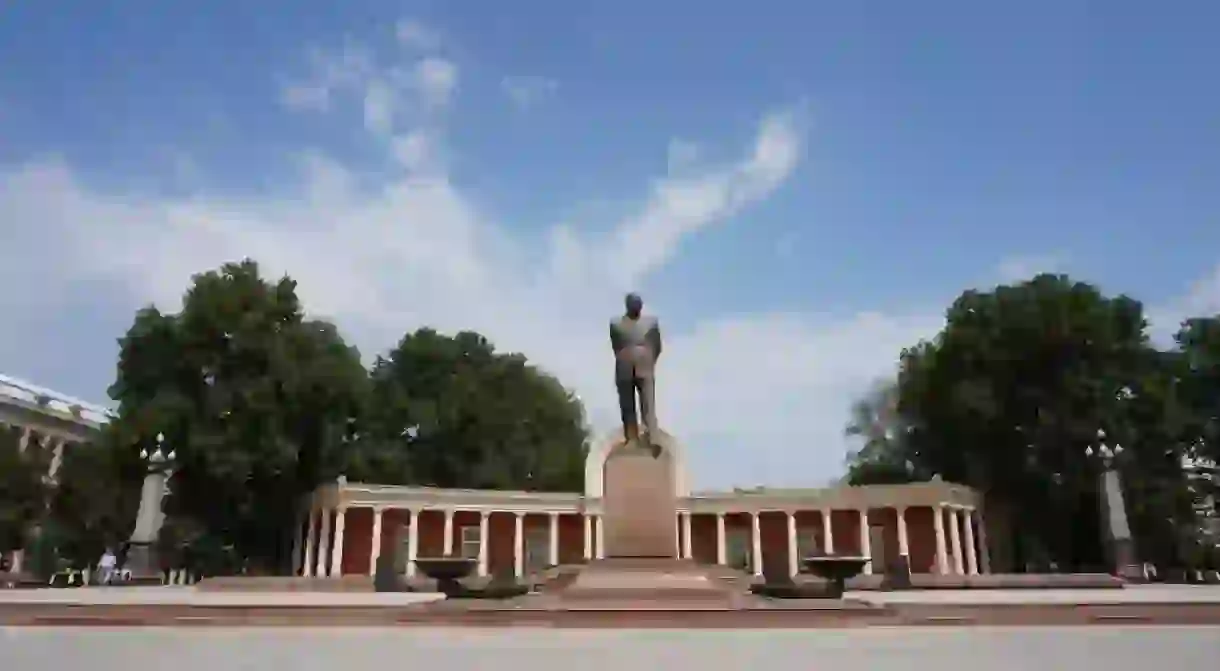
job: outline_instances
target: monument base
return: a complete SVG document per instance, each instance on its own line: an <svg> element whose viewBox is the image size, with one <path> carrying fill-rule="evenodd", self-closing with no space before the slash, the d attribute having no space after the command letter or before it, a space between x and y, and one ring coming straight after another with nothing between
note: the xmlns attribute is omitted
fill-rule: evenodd
<svg viewBox="0 0 1220 671"><path fill-rule="evenodd" d="M613 447L606 458L603 474L603 493L605 540L608 555L617 558L654 558L674 559L677 555L677 499L675 491L675 467L673 450L666 445L673 440L661 431L655 431L655 435L628 442L624 440Z"/></svg>
<svg viewBox="0 0 1220 671"><path fill-rule="evenodd" d="M138 585L161 584L163 576L155 556L155 551L151 543L143 542L131 542L127 550L126 557L123 567L130 577L125 583L132 585ZM119 584L116 579L115 584Z"/></svg>
<svg viewBox="0 0 1220 671"><path fill-rule="evenodd" d="M595 561L584 567L570 584L559 590L557 596L565 606L587 609L634 608L688 609L692 608L733 609L742 608L748 596L724 581L711 576L708 569L688 560L668 559L610 558Z"/></svg>

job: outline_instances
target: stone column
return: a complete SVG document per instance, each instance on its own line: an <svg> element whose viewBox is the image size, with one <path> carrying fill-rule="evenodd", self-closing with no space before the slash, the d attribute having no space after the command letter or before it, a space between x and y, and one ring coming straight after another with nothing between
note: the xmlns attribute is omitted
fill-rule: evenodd
<svg viewBox="0 0 1220 671"><path fill-rule="evenodd" d="M980 555L980 569L983 574L987 574L991 573L990 557L985 516L981 511L976 511L976 515L978 528L978 543Z"/></svg>
<svg viewBox="0 0 1220 671"><path fill-rule="evenodd" d="M592 516L586 512L583 517L583 556L586 561L592 559L593 553L593 546Z"/></svg>
<svg viewBox="0 0 1220 671"><path fill-rule="evenodd" d="M761 539L760 518L760 513L756 511L751 514L751 534L753 571L755 575L762 575L763 569L763 563Z"/></svg>
<svg viewBox="0 0 1220 671"><path fill-rule="evenodd" d="M683 557L682 552L682 522L683 520L681 511L676 511L674 521L675 530L674 539L674 557L680 559Z"/></svg>
<svg viewBox="0 0 1220 671"><path fill-rule="evenodd" d="M331 553L330 562L330 577L337 578L342 575L342 562L344 546L345 519L346 507L340 506L336 512L333 549Z"/></svg>
<svg viewBox="0 0 1220 671"><path fill-rule="evenodd" d="M936 569L939 574L944 575L948 574L948 566L944 526L944 507L938 504L932 507L936 548Z"/></svg>
<svg viewBox="0 0 1220 671"><path fill-rule="evenodd" d="M548 513L549 521L549 542L548 565L555 566L559 564L559 515L556 511Z"/></svg>
<svg viewBox="0 0 1220 671"><path fill-rule="evenodd" d="M305 562L302 554L304 551L304 528L305 522L298 509L298 511L294 518L296 522L293 542L292 557L292 575L299 575Z"/></svg>
<svg viewBox="0 0 1220 671"><path fill-rule="evenodd" d="M966 553L965 559L967 572L971 575L978 575L976 551L973 528L973 511L970 509L963 510Z"/></svg>
<svg viewBox="0 0 1220 671"><path fill-rule="evenodd" d="M787 532L787 544L789 571L790 575L795 576L799 573L797 527L795 514L794 510L786 512Z"/></svg>
<svg viewBox="0 0 1220 671"><path fill-rule="evenodd" d="M905 514L906 514L906 506L900 506L896 508L898 553L902 556L908 558L908 566L909 564L909 540L908 531Z"/></svg>
<svg viewBox="0 0 1220 671"><path fill-rule="evenodd" d="M52 482L56 482L58 471L62 464L64 449L65 451L66 441L62 439L58 439L55 443L52 460L50 465L48 474Z"/></svg>
<svg viewBox="0 0 1220 671"><path fill-rule="evenodd" d="M369 565L369 575L375 575L377 564L381 554L383 515L383 510L378 506L373 509L373 516L370 558Z"/></svg>
<svg viewBox="0 0 1220 671"><path fill-rule="evenodd" d="M716 515L716 543L717 553L716 557L717 565L727 565L725 513L719 511Z"/></svg>
<svg viewBox="0 0 1220 671"><path fill-rule="evenodd" d="M331 513L329 509L323 508L320 510L321 518L321 527L315 573L316 577L323 577L327 576L330 540Z"/></svg>
<svg viewBox="0 0 1220 671"><path fill-rule="evenodd" d="M685 559L693 559L693 553L692 524L691 514L689 511L681 512L682 526L682 550L681 557Z"/></svg>
<svg viewBox="0 0 1220 671"><path fill-rule="evenodd" d="M478 576L484 576L488 575L488 554L489 520L490 512L486 511L480 511L479 534L478 563Z"/></svg>
<svg viewBox="0 0 1220 671"><path fill-rule="evenodd" d="M950 507L948 510L950 525L950 540L952 549L954 574L961 575L965 572L963 566L959 517L956 508Z"/></svg>
<svg viewBox="0 0 1220 671"><path fill-rule="evenodd" d="M861 556L872 558L870 529L869 524L869 512L867 508L861 508L859 511L859 528ZM863 568L863 573L867 575L873 573L873 562L869 561Z"/></svg>
<svg viewBox="0 0 1220 671"><path fill-rule="evenodd" d="M604 519L602 515L598 515L595 520L596 530L596 558L601 559L605 558L606 555L604 526Z"/></svg>
<svg viewBox="0 0 1220 671"><path fill-rule="evenodd" d="M415 560L418 558L419 528L420 515L417 509L409 509L408 532L408 552L406 570L407 577L413 577L416 572Z"/></svg>
<svg viewBox="0 0 1220 671"><path fill-rule="evenodd" d="M317 511L311 507L308 513L308 523L306 535L305 559L301 574L305 577L312 577L315 572L318 542L317 531L318 516Z"/></svg>
<svg viewBox="0 0 1220 671"><path fill-rule="evenodd" d="M146 578L160 574L159 567L153 555L153 549L163 520L162 503L166 491L169 474L155 464L147 473L142 484L141 495L135 527L130 537L125 568L131 571L133 577Z"/></svg>
<svg viewBox="0 0 1220 671"><path fill-rule="evenodd" d="M452 556L454 553L454 510L447 508L444 513L443 542L443 552L444 556Z"/></svg>
<svg viewBox="0 0 1220 671"><path fill-rule="evenodd" d="M821 518L824 538L823 547L823 553L830 555L835 554L832 517L832 509L823 509L821 512Z"/></svg>
<svg viewBox="0 0 1220 671"><path fill-rule="evenodd" d="M520 512L514 512L514 569L516 577L522 577L524 574L524 513Z"/></svg>

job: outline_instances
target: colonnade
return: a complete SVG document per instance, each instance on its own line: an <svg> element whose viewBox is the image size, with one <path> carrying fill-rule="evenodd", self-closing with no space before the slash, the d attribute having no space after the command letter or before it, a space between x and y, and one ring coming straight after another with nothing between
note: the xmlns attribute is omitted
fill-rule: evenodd
<svg viewBox="0 0 1220 671"><path fill-rule="evenodd" d="M515 575L525 575L525 515L544 515L548 516L548 565L558 565L560 556L559 521L560 515L580 515L583 519L583 556L586 560L604 558L604 526L600 514L569 511L527 511L475 510L461 506L439 510L443 515L443 555L454 555L454 519L457 512L477 512L479 516L477 564L478 576L488 575L490 514L512 514L514 518L513 562ZM941 574L973 575L991 572L984 521L976 509L966 506L941 504L932 507L935 550L934 571ZM337 576L342 573L347 507L316 508L310 512L307 534L298 529L294 551L298 572L305 576ZM750 568L756 575L762 575L764 554L761 529L761 514L786 514L787 557L789 574L799 573L797 510L728 511L702 514L715 516L716 564L728 564L726 516L741 514L750 516ZM421 508L405 508L408 514L406 574L411 577L415 572L414 560L418 557ZM678 526L676 557L694 559L692 512L680 511L675 522ZM374 573L381 550L384 507L372 507L371 549L367 570L370 575ZM872 557L869 508L858 508L853 511L858 517L858 547L860 556ZM821 550L824 554L835 555L835 540L832 509L810 510L821 515ZM910 540L906 507L896 507L898 555L910 557ZM863 571L870 575L875 567L869 562Z"/></svg>
<svg viewBox="0 0 1220 671"><path fill-rule="evenodd" d="M57 475L62 463L64 451L68 445L76 442L65 438L39 432L41 448L51 450L52 456L46 476L49 481L53 483L57 482ZM24 571L25 549L15 549L10 553L11 569L14 573L20 573ZM23 429L18 444L18 452L23 452L30 447L31 440L35 438L35 431L29 427L16 427Z"/></svg>

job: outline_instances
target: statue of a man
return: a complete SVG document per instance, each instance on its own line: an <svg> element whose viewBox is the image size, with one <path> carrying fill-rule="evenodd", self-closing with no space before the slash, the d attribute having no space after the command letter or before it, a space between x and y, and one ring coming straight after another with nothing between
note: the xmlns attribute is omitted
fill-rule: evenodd
<svg viewBox="0 0 1220 671"><path fill-rule="evenodd" d="M624 434L629 443L640 437L640 432L636 404L638 392L639 410L648 436L657 428L655 401L655 364L662 351L662 341L657 317L642 314L643 301L639 295L632 293L625 297L625 315L611 321L610 328L611 345L615 354L615 379Z"/></svg>

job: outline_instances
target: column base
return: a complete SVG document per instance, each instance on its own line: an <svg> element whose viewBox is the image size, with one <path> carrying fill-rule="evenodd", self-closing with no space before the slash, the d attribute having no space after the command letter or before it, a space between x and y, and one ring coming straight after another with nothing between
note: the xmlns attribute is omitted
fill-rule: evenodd
<svg viewBox="0 0 1220 671"><path fill-rule="evenodd" d="M1133 539L1126 539L1113 539L1112 548L1115 574L1129 580L1144 580L1143 567L1137 562Z"/></svg>
<svg viewBox="0 0 1220 671"><path fill-rule="evenodd" d="M130 542L123 567L130 575L129 584L161 584L163 576L157 559L155 550L150 542Z"/></svg>

